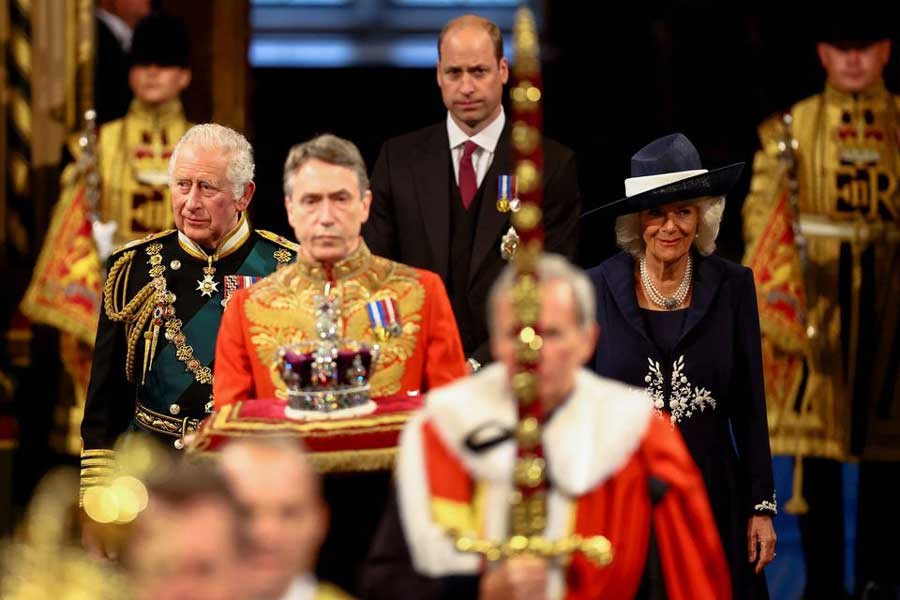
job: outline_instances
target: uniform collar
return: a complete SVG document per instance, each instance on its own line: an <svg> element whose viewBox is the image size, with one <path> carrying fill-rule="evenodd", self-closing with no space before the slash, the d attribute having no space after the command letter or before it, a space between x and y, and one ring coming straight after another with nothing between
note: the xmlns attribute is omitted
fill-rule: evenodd
<svg viewBox="0 0 900 600"><path fill-rule="evenodd" d="M159 105L152 106L146 104L135 98L131 103L126 117L129 119L137 119L141 121L145 121L155 125L176 120L183 121L184 119L183 107L179 99L174 99Z"/></svg>
<svg viewBox="0 0 900 600"><path fill-rule="evenodd" d="M237 225L227 234L221 239L218 246L212 256L212 260L219 260L231 254L243 245L250 236L250 227L248 219L246 217L246 213L242 212ZM211 257L208 252L185 234L179 230L178 235L179 244L183 250L193 257L205 261Z"/></svg>
<svg viewBox="0 0 900 600"><path fill-rule="evenodd" d="M368 269L372 259L372 254L361 237L358 247L346 257L329 267L320 262L305 262L299 253L296 264L297 272L302 276L317 280L324 281L331 279L336 281L353 277ZM329 278L329 269L331 273Z"/></svg>
<svg viewBox="0 0 900 600"><path fill-rule="evenodd" d="M281 596L280 600L314 600L317 586L316 578L309 574L299 575L292 580L290 585L283 595Z"/></svg>
<svg viewBox="0 0 900 600"><path fill-rule="evenodd" d="M850 104L861 101L871 101L882 97L888 94L883 80L880 79L867 88L857 93L842 92L833 87L830 83L826 82L824 94L827 101L834 104Z"/></svg>

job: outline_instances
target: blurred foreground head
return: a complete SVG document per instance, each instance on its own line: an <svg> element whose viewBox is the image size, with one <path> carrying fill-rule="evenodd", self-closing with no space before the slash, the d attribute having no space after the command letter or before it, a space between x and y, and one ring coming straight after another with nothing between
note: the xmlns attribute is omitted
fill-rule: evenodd
<svg viewBox="0 0 900 600"><path fill-rule="evenodd" d="M248 546L245 583L252 598L280 599L296 578L311 575L328 527L328 511L322 499L319 478L308 462L296 438L257 440L243 439L229 443L221 453L222 467L241 507Z"/></svg>
<svg viewBox="0 0 900 600"><path fill-rule="evenodd" d="M132 578L136 598L160 600L237 600L248 597L242 588L240 572L243 546L239 525L239 509L226 482L212 461L196 460L179 463L158 480L148 484L149 503L135 523L134 532L124 550L124 563Z"/></svg>

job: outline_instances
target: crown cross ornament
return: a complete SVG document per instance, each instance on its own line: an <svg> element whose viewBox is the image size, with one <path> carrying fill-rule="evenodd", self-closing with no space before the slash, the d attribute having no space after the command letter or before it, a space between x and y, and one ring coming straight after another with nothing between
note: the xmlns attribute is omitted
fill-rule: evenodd
<svg viewBox="0 0 900 600"><path fill-rule="evenodd" d="M357 340L348 340L339 337L340 308L339 299L332 293L331 282L326 282L323 292L314 296L316 338L280 347L277 356L277 368L287 387L288 405L285 410L287 418L303 420L317 420L357 416L373 412L376 406L370 397L369 381L380 350L379 345Z"/></svg>

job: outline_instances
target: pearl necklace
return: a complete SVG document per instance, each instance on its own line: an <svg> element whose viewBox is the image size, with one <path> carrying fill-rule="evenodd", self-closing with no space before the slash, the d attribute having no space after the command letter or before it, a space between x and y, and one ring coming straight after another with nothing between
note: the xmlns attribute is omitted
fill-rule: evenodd
<svg viewBox="0 0 900 600"><path fill-rule="evenodd" d="M688 261L681 282L674 295L670 297L664 297L653 284L646 266L646 256L642 256L639 263L641 282L644 290L649 300L658 306L670 311L681 305L684 301L690 288L692 280L692 257L688 253Z"/></svg>

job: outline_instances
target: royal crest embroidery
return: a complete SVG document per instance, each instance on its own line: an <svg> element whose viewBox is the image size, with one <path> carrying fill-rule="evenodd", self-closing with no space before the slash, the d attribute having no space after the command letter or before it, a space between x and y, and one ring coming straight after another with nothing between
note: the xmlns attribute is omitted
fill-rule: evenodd
<svg viewBox="0 0 900 600"><path fill-rule="evenodd" d="M293 254L289 251L283 248L279 248L273 252L273 258L281 265L290 263L293 259Z"/></svg>
<svg viewBox="0 0 900 600"><path fill-rule="evenodd" d="M330 292L336 305L340 307L340 316L333 323L342 338L379 343L381 348L377 368L370 379L371 395L377 397L392 395L400 390L406 362L414 353L423 317L422 312L425 301L425 291L413 269L364 253L334 267L336 272L347 272L346 276L338 278ZM295 262L253 286L244 306L249 324L249 335L260 362L271 365L270 374L278 397L287 399L287 389L274 360L280 347L319 338L321 334L315 308L322 306L320 274L312 267ZM401 335L387 336L383 343L376 338L369 314L369 304L394 299L395 313Z"/></svg>
<svg viewBox="0 0 900 600"><path fill-rule="evenodd" d="M659 363L648 356L649 370L643 381L648 384L647 393L656 411L660 413L668 406L671 421L673 425L691 416L696 412L704 412L707 407L714 410L717 403L709 391L704 388L692 385L684 373L684 356L682 355L673 363L671 381L671 390L667 403L665 392L665 379Z"/></svg>

